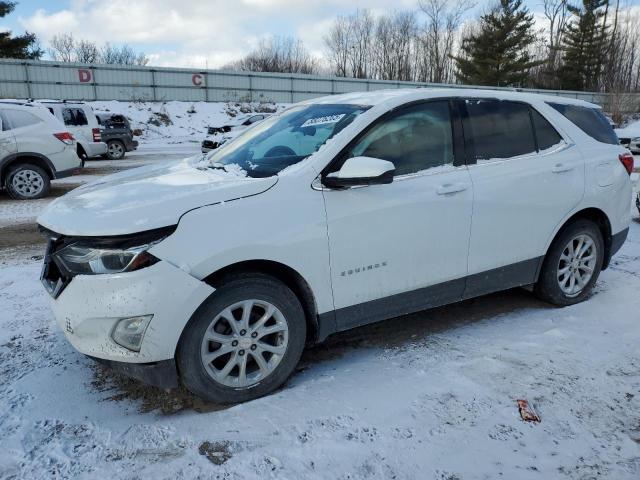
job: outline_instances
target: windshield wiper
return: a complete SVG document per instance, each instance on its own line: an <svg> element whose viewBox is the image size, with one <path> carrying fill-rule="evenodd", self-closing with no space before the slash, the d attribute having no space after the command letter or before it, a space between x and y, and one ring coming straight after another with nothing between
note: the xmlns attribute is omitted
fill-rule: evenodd
<svg viewBox="0 0 640 480"><path fill-rule="evenodd" d="M216 162L207 166L207 168L215 169L219 169L225 171L223 172L228 172L226 168L223 164Z"/></svg>

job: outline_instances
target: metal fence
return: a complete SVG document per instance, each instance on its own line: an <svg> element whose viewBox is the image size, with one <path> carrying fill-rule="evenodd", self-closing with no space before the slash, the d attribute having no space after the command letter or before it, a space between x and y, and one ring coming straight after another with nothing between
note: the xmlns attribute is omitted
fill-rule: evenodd
<svg viewBox="0 0 640 480"><path fill-rule="evenodd" d="M291 103L325 95L394 88L419 87L444 88L475 88L470 86L396 81L365 80L337 77L293 74L263 73L133 66L104 65L1 59L0 64L0 98L20 98L86 100L159 101L261 101ZM581 99L605 106L610 99L608 94L587 92L525 89L520 89L527 92L542 93ZM633 103L640 102L640 95L636 94Z"/></svg>

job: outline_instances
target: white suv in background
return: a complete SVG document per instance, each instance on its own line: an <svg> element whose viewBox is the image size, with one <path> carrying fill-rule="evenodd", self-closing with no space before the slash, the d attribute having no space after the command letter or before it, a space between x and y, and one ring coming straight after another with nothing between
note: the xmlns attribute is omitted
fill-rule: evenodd
<svg viewBox="0 0 640 480"><path fill-rule="evenodd" d="M22 104L0 101L0 183L14 199L34 199L43 197L49 192L51 179L60 178L73 174L82 162L77 155L75 138L47 109L36 104Z"/></svg>
<svg viewBox="0 0 640 480"><path fill-rule="evenodd" d="M338 331L509 288L525 285L549 303L564 307L587 299L600 273L623 244L630 228L633 156L621 146L598 106L577 100L513 92L446 89L415 89L355 93L309 100L275 114L202 159L195 158L167 166L151 166L123 172L79 188L52 203L37 220L49 239L41 280L52 297L53 310L69 341L81 352L146 381L167 387L181 383L209 401L228 403L256 398L277 389L293 372L305 346Z"/></svg>
<svg viewBox="0 0 640 480"><path fill-rule="evenodd" d="M101 140L101 129L94 112L90 105L80 102L54 101L41 101L40 103L44 104L54 116L64 123L77 140L77 144L78 156L84 160L106 154L108 149L107 144Z"/></svg>

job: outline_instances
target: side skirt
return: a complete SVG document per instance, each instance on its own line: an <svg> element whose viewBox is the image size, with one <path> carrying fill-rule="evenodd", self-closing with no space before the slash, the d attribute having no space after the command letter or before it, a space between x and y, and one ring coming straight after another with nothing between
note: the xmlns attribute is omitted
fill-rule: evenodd
<svg viewBox="0 0 640 480"><path fill-rule="evenodd" d="M407 292L342 308L319 315L319 323L321 334L318 340L323 341L329 334L416 312L449 304L487 294L512 288L534 284L537 280L544 257L539 257L480 273ZM335 331L331 331L330 325L335 325Z"/></svg>

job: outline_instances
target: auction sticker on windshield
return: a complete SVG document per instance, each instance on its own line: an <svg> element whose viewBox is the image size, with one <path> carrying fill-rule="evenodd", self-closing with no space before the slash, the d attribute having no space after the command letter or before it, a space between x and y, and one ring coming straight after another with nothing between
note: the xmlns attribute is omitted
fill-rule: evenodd
<svg viewBox="0 0 640 480"><path fill-rule="evenodd" d="M332 115L314 118L306 120L300 127L314 126L324 124L338 123L346 114L335 114L337 115Z"/></svg>

